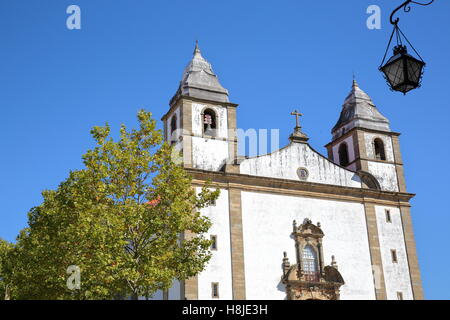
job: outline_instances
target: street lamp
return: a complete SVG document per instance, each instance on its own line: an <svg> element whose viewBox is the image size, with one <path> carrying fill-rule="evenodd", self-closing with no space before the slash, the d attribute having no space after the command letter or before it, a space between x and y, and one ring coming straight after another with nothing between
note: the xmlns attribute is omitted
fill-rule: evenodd
<svg viewBox="0 0 450 320"><path fill-rule="evenodd" d="M411 90L420 87L425 63L419 54L400 29L398 25L399 18L392 20L395 13L402 8L408 13L411 9L409 4L412 3L424 6L429 5L435 1L432 0L428 3L420 3L412 0L408 0L394 10L390 17L391 24L394 25L394 29L392 33L382 62L379 68L391 89L391 90L401 92L405 94ZM395 35L397 44L393 49L393 56L385 63L387 53L390 47L394 35ZM408 53L406 44L403 44L403 38L413 50L417 56L417 58L409 54Z"/></svg>

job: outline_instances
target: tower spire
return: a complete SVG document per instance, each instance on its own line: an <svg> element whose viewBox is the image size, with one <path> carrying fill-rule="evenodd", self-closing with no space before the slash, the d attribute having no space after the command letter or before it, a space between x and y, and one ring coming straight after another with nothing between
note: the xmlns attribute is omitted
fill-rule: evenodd
<svg viewBox="0 0 450 320"><path fill-rule="evenodd" d="M194 56L198 54L201 54L201 52L199 48L198 41L197 39L195 43L195 48L193 53L194 55Z"/></svg>
<svg viewBox="0 0 450 320"><path fill-rule="evenodd" d="M198 40L196 40L192 59L185 68L179 88L171 100L170 105L180 96L189 96L212 101L229 102L228 95L228 91L220 84L216 74L214 72L211 65L202 55L199 47Z"/></svg>
<svg viewBox="0 0 450 320"><path fill-rule="evenodd" d="M339 119L334 127L333 126L332 132L334 139L336 139L346 132L355 127L377 130L388 132L391 132L388 119L379 112L372 100L359 86L354 76L353 78L351 90L344 102Z"/></svg>

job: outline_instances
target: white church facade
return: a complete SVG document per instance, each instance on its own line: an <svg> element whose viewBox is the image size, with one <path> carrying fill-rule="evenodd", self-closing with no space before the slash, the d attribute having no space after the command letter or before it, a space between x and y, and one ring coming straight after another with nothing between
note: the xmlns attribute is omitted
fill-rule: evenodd
<svg viewBox="0 0 450 320"><path fill-rule="evenodd" d="M170 102L170 109L163 117L165 137L182 155L184 168L193 176L193 185L199 189L207 181L222 191L215 205L201 211L212 220L212 226L207 237L213 240L212 257L205 270L197 276L181 283L176 282L168 292L156 294L155 298L174 299L286 299L295 300L318 299L343 300L366 299L423 299L423 294L412 226L409 201L414 195L406 191L398 133L392 131L388 121L378 110L370 98L354 81L350 92L345 101L338 121L332 130L332 141L326 145L328 156L323 156L312 148L298 123L287 146L269 154L250 158L239 157L237 153L237 105L229 101L227 90L223 87L196 45L194 56L186 68L178 90Z"/></svg>

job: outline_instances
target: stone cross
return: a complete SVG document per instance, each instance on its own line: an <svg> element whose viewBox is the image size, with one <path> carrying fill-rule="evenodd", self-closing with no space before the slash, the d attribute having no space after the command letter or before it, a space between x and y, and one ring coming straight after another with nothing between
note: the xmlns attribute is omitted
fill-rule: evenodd
<svg viewBox="0 0 450 320"><path fill-rule="evenodd" d="M304 116L296 110L295 109L292 113L291 111L291 115L295 116L296 118L296 127L294 128L299 129L302 128L299 125L299 117L302 116Z"/></svg>

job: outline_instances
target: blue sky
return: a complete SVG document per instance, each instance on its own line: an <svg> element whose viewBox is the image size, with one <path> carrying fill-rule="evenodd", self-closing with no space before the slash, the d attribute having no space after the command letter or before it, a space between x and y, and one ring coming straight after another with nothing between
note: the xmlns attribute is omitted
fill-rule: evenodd
<svg viewBox="0 0 450 320"><path fill-rule="evenodd" d="M141 108L150 109L159 120L168 108L168 102L176 90L184 67L191 57L195 40L199 40L203 55L211 62L223 86L229 90L231 101L238 103L238 127L243 128L280 128L282 147L296 122L289 114L296 107L303 112L302 126L314 148L326 155L323 146L331 140L330 130L337 120L344 98L350 90L353 70L362 89L370 95L381 112L390 119L393 130L401 133L401 145L405 167L408 191L417 194L413 201L412 214L425 293L427 299L449 299L450 280L445 266L449 265L450 223L448 196L450 175L448 169L450 132L448 128L450 114L449 103L450 45L448 16L450 2L439 0L429 7L414 6L409 14L400 12L400 26L428 64L422 88L405 96L389 91L377 68L382 59L391 29L388 19L391 10L403 1L354 0L350 1L228 1L60 0L1 0L0 6L0 105L2 112L0 202L0 237L13 241L20 229L26 226L28 210L41 202L41 190L54 188L67 177L69 170L81 168L81 155L94 144L88 132L91 127L108 122L117 131L121 122L131 127L136 124L136 111ZM82 29L69 31L66 27L66 8L71 4L80 5L82 12ZM374 4L382 8L382 30L370 30L366 27L367 7Z"/></svg>

